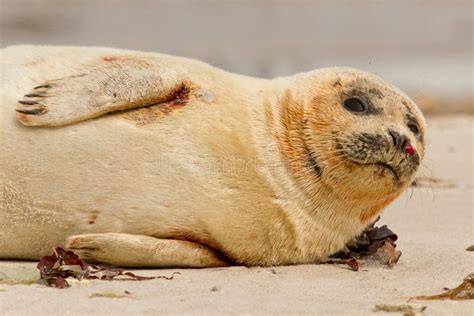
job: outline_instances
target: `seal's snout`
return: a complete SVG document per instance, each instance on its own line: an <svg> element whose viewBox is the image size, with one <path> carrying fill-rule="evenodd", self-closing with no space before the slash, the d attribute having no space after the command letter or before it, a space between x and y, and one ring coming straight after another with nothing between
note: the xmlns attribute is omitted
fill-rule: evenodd
<svg viewBox="0 0 474 316"><path fill-rule="evenodd" d="M339 138L336 144L337 150L343 154L344 158L358 165L366 167L383 177L391 174L398 185L409 180L417 169L420 162L420 155L412 144L409 136L393 128L389 128L383 132L375 133L368 133L366 132L355 134L348 138L344 137Z"/></svg>
<svg viewBox="0 0 474 316"><path fill-rule="evenodd" d="M415 152L415 150L411 144L411 143L407 136L405 135L392 130L389 130L389 134L392 140L392 143L395 148L405 153L409 156L413 156Z"/></svg>
<svg viewBox="0 0 474 316"><path fill-rule="evenodd" d="M391 151L395 154L391 154L389 160L390 164L396 169L400 175L404 175L411 176L412 173L416 171L418 167L420 162L420 158L418 153L415 148L412 144L410 139L407 135L402 132L395 131L394 129L388 129L389 140L391 138L391 147L395 150Z"/></svg>

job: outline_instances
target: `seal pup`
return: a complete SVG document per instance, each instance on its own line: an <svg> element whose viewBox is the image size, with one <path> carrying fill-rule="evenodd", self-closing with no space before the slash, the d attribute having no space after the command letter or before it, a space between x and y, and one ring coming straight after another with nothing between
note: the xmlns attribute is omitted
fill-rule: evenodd
<svg viewBox="0 0 474 316"><path fill-rule="evenodd" d="M351 68L328 68L270 80L253 78L230 73L198 61L159 54L101 48L16 46L2 50L0 183L3 189L0 198L0 259L38 259L53 247L65 245L86 260L121 266L152 267L216 267L232 263L263 266L314 263L339 250L368 224L411 183L424 154L425 121L415 103L401 91L372 74Z"/></svg>

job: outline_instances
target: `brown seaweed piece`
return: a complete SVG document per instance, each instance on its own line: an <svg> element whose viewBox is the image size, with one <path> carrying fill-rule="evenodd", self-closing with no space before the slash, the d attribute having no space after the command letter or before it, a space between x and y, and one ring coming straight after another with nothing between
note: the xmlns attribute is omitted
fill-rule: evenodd
<svg viewBox="0 0 474 316"><path fill-rule="evenodd" d="M145 277L136 275L131 272L127 272L121 269L100 266L86 263L80 260L78 256L73 251L67 251L60 247L55 247L52 255L42 257L37 266L40 273L40 282L51 287L62 288L66 288L70 286L66 279L70 277L80 280L85 279L116 280L132 280L136 281L156 279L160 278L169 280L173 279L175 274L179 274L179 272L175 272L169 277L163 276Z"/></svg>
<svg viewBox="0 0 474 316"><path fill-rule="evenodd" d="M465 300L474 299L474 273L470 273L463 281L459 286L453 289L450 289L442 293L436 295L426 296L420 296L414 297L414 299L421 300L442 300L446 299L457 300Z"/></svg>
<svg viewBox="0 0 474 316"><path fill-rule="evenodd" d="M342 264L346 265L351 269L354 271L359 271L360 267L360 265L356 258L350 258L349 259L345 259L327 260L321 263L324 264Z"/></svg>
<svg viewBox="0 0 474 316"><path fill-rule="evenodd" d="M365 259L370 260L392 267L397 263L401 255L400 251L396 250L396 244L395 242L399 237L385 225L376 228L375 223L380 219L378 218L372 223L358 236L354 238L346 245L345 249L336 253L329 258L334 259L344 260L353 259ZM328 262L331 263L338 263L336 262Z"/></svg>

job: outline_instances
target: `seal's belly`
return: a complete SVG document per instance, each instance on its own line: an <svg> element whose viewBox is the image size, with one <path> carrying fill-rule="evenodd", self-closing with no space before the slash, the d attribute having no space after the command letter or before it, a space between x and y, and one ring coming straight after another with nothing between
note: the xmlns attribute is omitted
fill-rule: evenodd
<svg viewBox="0 0 474 316"><path fill-rule="evenodd" d="M145 128L139 127L117 116L111 116L61 128L27 128L16 122L4 103L2 113L2 149L1 159L4 187L1 215L3 240L14 238L36 248L47 248L63 242L65 238L73 234L95 232L123 232L168 237L174 233L190 231L198 233L202 228L202 216L211 216L212 212L228 213L226 219L231 220L233 210L228 207L243 204L236 201L240 195L238 181L228 183L229 177L225 176L227 166L220 165L211 153L204 151L199 139L194 138L190 129L176 128L176 124L159 124ZM16 251L21 251L21 247L15 246Z"/></svg>

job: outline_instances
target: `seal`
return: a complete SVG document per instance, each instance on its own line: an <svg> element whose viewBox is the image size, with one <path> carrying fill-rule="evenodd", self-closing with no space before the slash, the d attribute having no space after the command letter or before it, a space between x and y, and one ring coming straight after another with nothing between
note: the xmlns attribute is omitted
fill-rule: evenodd
<svg viewBox="0 0 474 316"><path fill-rule="evenodd" d="M391 202L401 194L412 181L424 154L425 121L417 106L406 94L373 74L350 68L328 68L269 80L248 77L227 72L198 61L160 54L102 48L14 46L2 50L1 117L1 140L0 253L1 259L37 259L56 246L67 246L86 260L121 266L150 267L212 267L233 264L264 266L315 263L339 250L353 237L359 233Z"/></svg>

